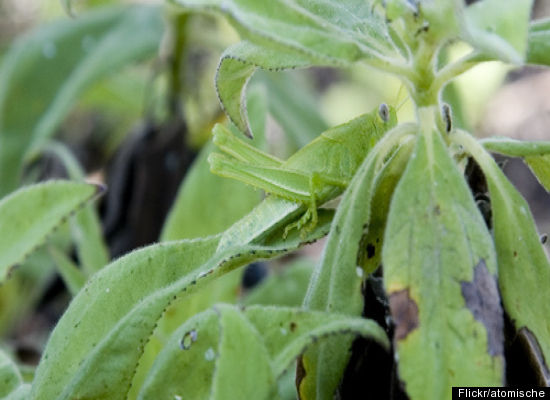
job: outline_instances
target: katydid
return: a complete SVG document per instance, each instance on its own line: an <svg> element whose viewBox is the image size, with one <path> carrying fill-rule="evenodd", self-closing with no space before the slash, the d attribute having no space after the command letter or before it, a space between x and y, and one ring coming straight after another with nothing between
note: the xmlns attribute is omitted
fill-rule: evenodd
<svg viewBox="0 0 550 400"><path fill-rule="evenodd" d="M383 103L378 109L360 116L344 124L329 129L284 161L257 149L235 136L225 126L218 124L213 129L214 143L225 154L213 153L208 158L213 173L221 176L235 179L262 189L268 193L302 204L308 209L300 219L286 227L285 236L293 227L306 233L317 225L317 207L338 196L343 192L368 153L385 133L397 124L396 110Z"/></svg>

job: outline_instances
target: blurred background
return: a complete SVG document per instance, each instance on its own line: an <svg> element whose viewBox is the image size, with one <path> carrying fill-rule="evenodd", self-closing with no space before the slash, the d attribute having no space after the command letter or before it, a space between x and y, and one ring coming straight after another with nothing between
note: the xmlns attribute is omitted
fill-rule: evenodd
<svg viewBox="0 0 550 400"><path fill-rule="evenodd" d="M59 228L44 247L27 259L0 290L0 331L3 346L25 364L36 365L47 336L72 297L56 269L66 263L91 271L134 249L157 241L198 237L221 232L253 208L261 199L263 194L241 184L210 175L205 158L212 149L209 140L213 124L226 121L217 99L213 80L219 58L225 48L238 41L237 33L222 20L212 16L181 15L161 1L74 0L69 17L60 0L0 0L0 198L26 183L55 178L85 179L107 185L108 193L80 217ZM342 123L385 102L399 107L400 121L412 119L412 107L399 80L359 64L347 70L318 68L302 71L256 73L249 85L248 105L255 145L280 157L287 157L328 127ZM493 61L469 71L448 87L444 97L453 105L455 124L483 136L500 135L526 140L550 140L550 71L534 67L515 69ZM195 312L217 301L257 303L301 304L312 267L323 249L319 242L290 257L267 264L259 263L234 273L185 304L175 304L158 332L157 340ZM550 232L550 198L520 160L508 160L504 169L530 203L541 233ZM538 0L532 15L536 19L550 16L550 1ZM450 46L447 56L455 59L468 50L462 43Z"/></svg>

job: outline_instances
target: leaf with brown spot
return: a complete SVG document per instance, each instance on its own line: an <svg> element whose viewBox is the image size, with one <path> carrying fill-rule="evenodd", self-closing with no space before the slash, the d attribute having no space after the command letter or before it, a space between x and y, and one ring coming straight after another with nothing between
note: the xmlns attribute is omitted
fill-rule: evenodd
<svg viewBox="0 0 550 400"><path fill-rule="evenodd" d="M457 134L454 140L472 154L482 169L488 182L493 214L493 230L498 262L498 281L504 308L512 321L517 332L529 331L534 342L538 343L542 356L539 360L545 360L546 366L540 368L548 368L550 357L550 299L550 263L541 244L534 220L526 201L506 177L493 159L474 138L466 134ZM522 151L517 154L533 157L542 152L547 153L550 147L550 143L544 142L533 144L519 142L505 141L501 147L493 147L498 142L495 138L493 142L484 141L485 146L496 151L509 153L513 151Z"/></svg>
<svg viewBox="0 0 550 400"><path fill-rule="evenodd" d="M363 297L361 292L362 274L357 274L357 262L361 239L364 234L364 224L369 222L373 199L383 174L377 168L385 159L388 152L405 137L414 132L414 125L404 124L385 135L367 156L355 174L343 196L333 220L333 227L341 226L341 230L331 229L320 265L312 277L304 303L305 308L338 313L346 315L360 315L363 308ZM304 354L303 361L307 373L299 388L302 398L331 399L341 379L350 355L351 339L337 338L313 347ZM385 162L393 163L397 159L391 158ZM384 201L388 201L389 193Z"/></svg>
<svg viewBox="0 0 550 400"><path fill-rule="evenodd" d="M419 323L418 318L418 307L414 301L409 296L409 290L405 289L392 293L389 298L390 309L395 326L394 338L398 341L405 339L411 331L417 328Z"/></svg>
<svg viewBox="0 0 550 400"><path fill-rule="evenodd" d="M383 247L384 284L390 298L392 316L396 325L394 337L398 359L398 372L410 399L448 399L451 387L466 383L476 386L497 386L503 383L504 361L502 355L490 355L488 344L497 333L488 331L482 320L486 320L495 310L492 303L478 300L475 311L471 301L469 308L463 296L462 285L468 285L468 297L475 297L479 283L475 275L475 267L484 259L489 276L496 274L496 258L490 234L477 208L467 184L437 132L425 131L420 133L417 144L406 170L393 195ZM497 311L496 319L503 317L501 312ZM438 215L433 211L437 205L440 211Z"/></svg>
<svg viewBox="0 0 550 400"><path fill-rule="evenodd" d="M493 356L503 355L504 351L503 347L504 341L504 325L503 314L500 302L500 295L498 290L496 278L490 274L485 263L482 259L475 268L473 281L461 283L462 293L467 307L472 311L474 318L485 326L488 334L488 346L489 354Z"/></svg>

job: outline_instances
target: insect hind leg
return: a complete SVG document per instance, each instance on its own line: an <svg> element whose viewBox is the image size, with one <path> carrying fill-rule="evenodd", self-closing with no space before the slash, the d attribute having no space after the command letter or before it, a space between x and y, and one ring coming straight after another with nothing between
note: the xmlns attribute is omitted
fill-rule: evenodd
<svg viewBox="0 0 550 400"><path fill-rule="evenodd" d="M213 143L223 152L239 161L257 166L272 167L279 167L282 165L282 161L275 157L254 147L235 136L228 128L218 123L213 130Z"/></svg>
<svg viewBox="0 0 550 400"><path fill-rule="evenodd" d="M315 228L318 223L318 214L317 209L320 195L323 189L324 189L328 186L335 186L343 188L347 187L349 182L315 172L313 172L310 177L309 183L310 199L308 208L301 218L286 227L283 236L285 238L291 230L295 228L299 230L302 237L304 237Z"/></svg>

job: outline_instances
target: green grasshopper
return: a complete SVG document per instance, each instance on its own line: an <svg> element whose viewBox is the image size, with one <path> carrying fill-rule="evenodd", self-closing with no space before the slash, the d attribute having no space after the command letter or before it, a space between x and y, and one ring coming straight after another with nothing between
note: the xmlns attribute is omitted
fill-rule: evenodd
<svg viewBox="0 0 550 400"><path fill-rule="evenodd" d="M214 144L225 154L213 153L208 158L212 172L221 176L235 179L262 189L268 193L303 205L308 208L301 218L285 228L284 237L291 229L296 228L304 233L311 231L318 222L317 207L340 195L349 184L355 173L368 153L383 135L397 124L396 110L383 103L378 109L360 116L344 124L329 129L284 161L259 150L238 138L222 125L218 124L213 128Z"/></svg>

